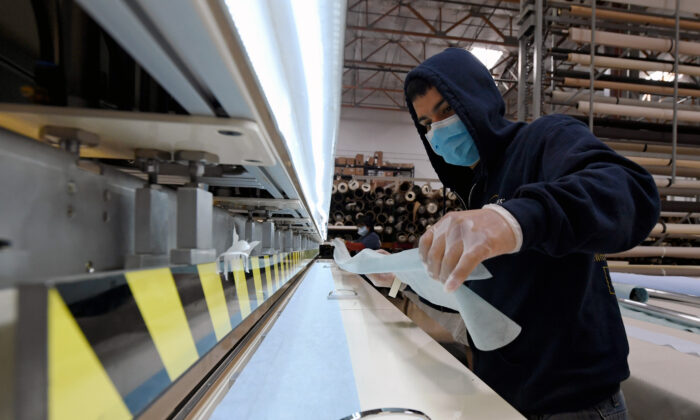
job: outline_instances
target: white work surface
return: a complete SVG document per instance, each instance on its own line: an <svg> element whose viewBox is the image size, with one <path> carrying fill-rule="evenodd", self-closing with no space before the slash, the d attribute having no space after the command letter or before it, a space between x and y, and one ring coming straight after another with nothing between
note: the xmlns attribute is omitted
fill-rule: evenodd
<svg viewBox="0 0 700 420"><path fill-rule="evenodd" d="M494 419L523 418L520 414L463 365L388 301L360 276L342 271L332 263L325 263L331 267L336 289L354 289L359 294L357 298L340 301L341 312L351 357L360 404L363 410L382 407L402 407L420 410L433 419L487 418Z"/></svg>
<svg viewBox="0 0 700 420"><path fill-rule="evenodd" d="M211 418L318 418L334 419L353 414L345 410L351 407L361 410L395 407L420 410L434 420L453 419L508 419L523 418L520 414L364 280L360 276L341 271L332 261L320 260L311 266L291 300L214 413ZM336 300L326 299L332 289L355 289L357 297Z"/></svg>
<svg viewBox="0 0 700 420"><path fill-rule="evenodd" d="M665 418L690 419L700 419L700 356L682 353L668 346L662 346L628 336L630 351L628 359L631 373L630 378L622 383L622 387L631 417L637 420ZM700 335L646 322L624 317L625 325L643 329L656 333L664 334L700 344Z"/></svg>

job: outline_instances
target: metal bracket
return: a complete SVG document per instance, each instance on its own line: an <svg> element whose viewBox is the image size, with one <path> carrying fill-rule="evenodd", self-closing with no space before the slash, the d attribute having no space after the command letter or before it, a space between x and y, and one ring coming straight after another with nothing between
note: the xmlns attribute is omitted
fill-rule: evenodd
<svg viewBox="0 0 700 420"><path fill-rule="evenodd" d="M351 299L359 296L356 290L352 289L336 289L329 292L327 299L335 300L346 299Z"/></svg>
<svg viewBox="0 0 700 420"><path fill-rule="evenodd" d="M39 137L48 143L59 146L62 149L79 157L80 146L93 147L99 145L100 139L98 135L87 131L72 127L47 125L40 128Z"/></svg>

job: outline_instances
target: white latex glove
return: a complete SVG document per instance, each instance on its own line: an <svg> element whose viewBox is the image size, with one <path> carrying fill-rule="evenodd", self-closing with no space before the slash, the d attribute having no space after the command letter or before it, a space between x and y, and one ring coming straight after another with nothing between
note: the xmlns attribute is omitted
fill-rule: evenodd
<svg viewBox="0 0 700 420"><path fill-rule="evenodd" d="M390 273L378 273L376 274L367 274L366 276L368 277L375 287L391 288L396 274ZM390 255L390 253L382 249L380 249L376 252L385 255Z"/></svg>
<svg viewBox="0 0 700 420"><path fill-rule="evenodd" d="M466 280L468 276L482 261L496 256L513 252L516 248L516 236L510 224L496 211L484 207L484 209L453 212L448 213L422 235L419 245L420 255L429 275L434 279L444 283L446 291L453 292Z"/></svg>

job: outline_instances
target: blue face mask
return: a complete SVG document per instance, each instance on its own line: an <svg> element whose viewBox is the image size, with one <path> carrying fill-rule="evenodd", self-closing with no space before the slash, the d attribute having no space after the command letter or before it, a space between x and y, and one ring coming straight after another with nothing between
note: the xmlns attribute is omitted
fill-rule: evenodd
<svg viewBox="0 0 700 420"><path fill-rule="evenodd" d="M462 166L471 166L477 163L480 159L480 155L472 137L464 124L459 118L457 114L448 118L431 124L431 129L426 135L428 140L436 154L442 156L445 161L450 164Z"/></svg>
<svg viewBox="0 0 700 420"><path fill-rule="evenodd" d="M358 234L361 236L365 236L368 232L368 228L364 226L358 228Z"/></svg>

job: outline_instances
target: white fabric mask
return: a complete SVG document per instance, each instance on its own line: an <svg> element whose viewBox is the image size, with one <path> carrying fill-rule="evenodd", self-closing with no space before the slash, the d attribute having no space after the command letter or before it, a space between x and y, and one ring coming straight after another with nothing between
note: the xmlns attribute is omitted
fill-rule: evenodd
<svg viewBox="0 0 700 420"><path fill-rule="evenodd" d="M495 350L508 344L520 334L521 327L463 284L453 293L446 292L442 284L429 276L421 261L418 249L413 249L390 255L384 255L372 250L365 249L352 258L341 240L334 239L334 260L341 269L358 274L385 273L394 273L402 282L407 284L418 294L434 304L458 311L461 315L476 347L484 351ZM482 263L469 276L467 280L483 280L493 277Z"/></svg>

